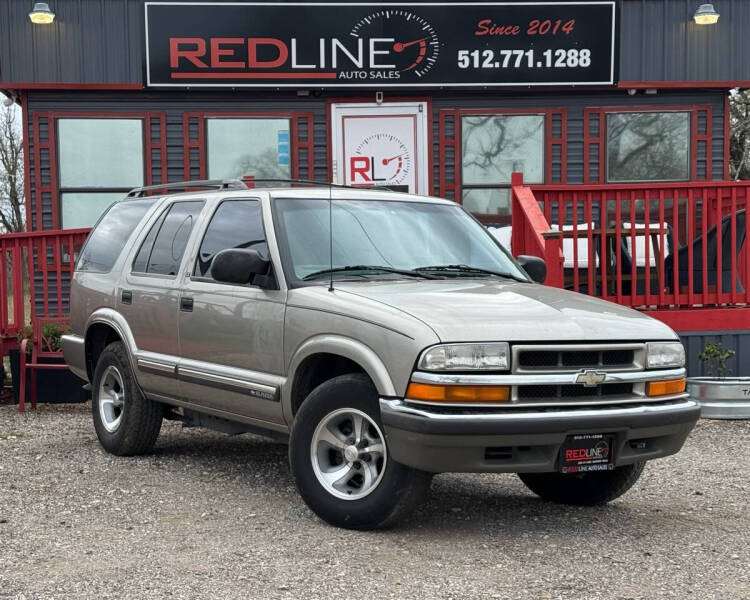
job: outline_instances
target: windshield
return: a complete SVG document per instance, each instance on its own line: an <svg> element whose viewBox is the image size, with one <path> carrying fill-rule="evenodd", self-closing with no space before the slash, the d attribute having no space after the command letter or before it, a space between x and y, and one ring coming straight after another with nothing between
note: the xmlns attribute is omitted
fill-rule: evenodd
<svg viewBox="0 0 750 600"><path fill-rule="evenodd" d="M484 229L457 205L396 201L358 200L333 200L330 218L328 199L277 199L275 203L277 230L288 278L292 280L313 280L330 276L332 267L334 278L400 278L409 276L408 271L442 277L483 277L502 276L528 281L527 277L501 249ZM333 260L331 265L329 226L331 220L333 224Z"/></svg>

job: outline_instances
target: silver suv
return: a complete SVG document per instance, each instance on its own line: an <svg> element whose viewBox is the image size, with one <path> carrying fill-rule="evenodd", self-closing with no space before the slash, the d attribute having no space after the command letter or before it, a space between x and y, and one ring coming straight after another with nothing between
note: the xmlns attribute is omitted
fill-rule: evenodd
<svg viewBox="0 0 750 600"><path fill-rule="evenodd" d="M110 208L94 229L80 255L71 287L72 334L63 338L64 357L74 372L91 383L94 426L103 448L116 455L134 455L151 451L165 417L234 434L250 432L288 439L291 470L302 498L324 521L347 528L370 529L393 524L426 494L432 474L443 472L513 472L541 498L569 504L596 505L621 496L639 477L646 461L678 452L699 416L699 406L685 395L684 351L675 333L663 324L634 311L587 296L540 285L546 275L543 261L533 257L512 258L474 218L452 201L377 190L319 187L248 188L238 181L182 183L155 197L149 188L140 188Z"/></svg>

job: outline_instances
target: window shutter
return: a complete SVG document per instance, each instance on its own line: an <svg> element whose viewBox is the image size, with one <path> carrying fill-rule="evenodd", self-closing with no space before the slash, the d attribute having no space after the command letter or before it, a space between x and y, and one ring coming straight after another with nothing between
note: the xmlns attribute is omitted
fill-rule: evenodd
<svg viewBox="0 0 750 600"><path fill-rule="evenodd" d="M439 110L439 139L438 143L439 185L439 196L448 199L460 202L460 170L461 150L459 146L459 134L460 122L459 111L452 109Z"/></svg>
<svg viewBox="0 0 750 600"><path fill-rule="evenodd" d="M144 124L144 132L146 139L145 157L146 161L145 176L146 180L145 185L164 184L168 183L167 162L166 135L166 118L165 113L155 112L148 112L146 116Z"/></svg>
<svg viewBox="0 0 750 600"><path fill-rule="evenodd" d="M205 150L205 121L203 113L184 112L183 117L183 142L184 164L184 180L206 179Z"/></svg>
<svg viewBox="0 0 750 600"><path fill-rule="evenodd" d="M585 184L598 183L605 183L605 131L604 114L601 108L584 108L584 154L583 177Z"/></svg>
<svg viewBox="0 0 750 600"><path fill-rule="evenodd" d="M32 135L33 154L34 158L33 174L28 172L27 176L33 183L33 205L29 204L31 214L27 214L27 226L33 231L52 229L59 229L60 225L59 214L59 198L57 186L55 125L53 115L48 112L34 112L32 122L33 126Z"/></svg>
<svg viewBox="0 0 750 600"><path fill-rule="evenodd" d="M712 111L710 105L702 105L695 107L692 111L691 138L692 136L691 151L691 160L692 164L691 175L691 180L712 180Z"/></svg>
<svg viewBox="0 0 750 600"><path fill-rule="evenodd" d="M567 134L567 117L565 109L551 109L547 111L545 122L546 130L545 140L546 138L545 161L546 166L545 183L549 184L556 183L566 184L567 176L567 150L566 146Z"/></svg>

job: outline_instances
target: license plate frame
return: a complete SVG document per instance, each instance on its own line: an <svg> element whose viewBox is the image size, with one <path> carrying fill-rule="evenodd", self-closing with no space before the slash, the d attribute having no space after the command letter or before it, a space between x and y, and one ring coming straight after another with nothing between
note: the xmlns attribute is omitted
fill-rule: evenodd
<svg viewBox="0 0 750 600"><path fill-rule="evenodd" d="M560 448L558 464L560 472L565 474L607 471L614 469L614 444L615 438L614 434L598 433L576 434L567 436Z"/></svg>

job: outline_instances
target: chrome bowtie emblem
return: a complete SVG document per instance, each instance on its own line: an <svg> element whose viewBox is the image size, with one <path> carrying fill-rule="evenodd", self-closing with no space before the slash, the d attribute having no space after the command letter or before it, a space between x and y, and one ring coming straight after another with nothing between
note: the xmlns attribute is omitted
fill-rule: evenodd
<svg viewBox="0 0 750 600"><path fill-rule="evenodd" d="M605 381L606 377L606 374L602 372L591 370L587 370L578 374L576 378L576 383L581 384L585 387L595 387Z"/></svg>

